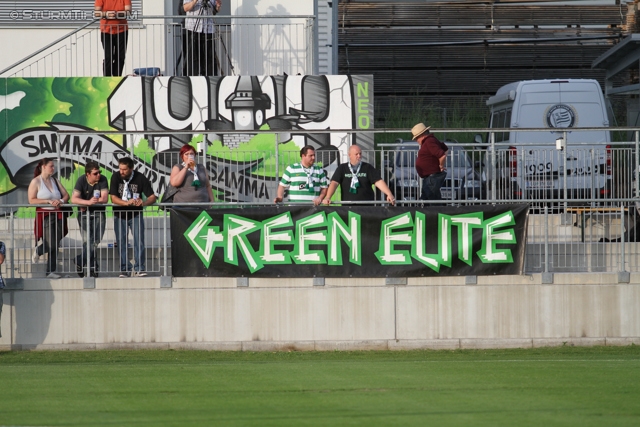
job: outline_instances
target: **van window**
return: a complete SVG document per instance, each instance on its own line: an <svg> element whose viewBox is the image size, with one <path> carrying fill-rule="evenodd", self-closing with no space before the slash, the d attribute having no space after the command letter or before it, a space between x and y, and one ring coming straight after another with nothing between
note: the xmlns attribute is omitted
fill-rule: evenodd
<svg viewBox="0 0 640 427"><path fill-rule="evenodd" d="M505 128L510 127L511 117L512 108L508 108L499 110L493 112L491 122L491 128ZM509 140L509 132L495 132L495 142L501 142Z"/></svg>
<svg viewBox="0 0 640 427"><path fill-rule="evenodd" d="M493 111L491 119L490 128L496 128L500 126L498 124L499 120L499 111ZM502 136L497 133L495 135L495 140L498 141L498 138ZM490 137L490 133L487 138L487 142L491 141Z"/></svg>
<svg viewBox="0 0 640 427"><path fill-rule="evenodd" d="M509 108L505 110L505 119L503 127L508 128L510 127L512 110L513 109ZM510 137L510 136L509 132L504 132L502 141L508 141Z"/></svg>
<svg viewBox="0 0 640 427"><path fill-rule="evenodd" d="M498 121L499 125L498 127L504 127L506 112L505 114L505 110L501 110L497 113L499 113ZM504 132L496 134L496 142L501 142L505 140L504 136Z"/></svg>

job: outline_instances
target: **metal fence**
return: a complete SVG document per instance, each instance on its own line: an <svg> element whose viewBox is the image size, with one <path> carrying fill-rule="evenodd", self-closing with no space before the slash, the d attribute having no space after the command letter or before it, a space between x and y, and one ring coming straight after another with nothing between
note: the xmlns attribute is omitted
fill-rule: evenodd
<svg viewBox="0 0 640 427"><path fill-rule="evenodd" d="M158 211L157 207L148 210L142 215L131 217L130 229L122 229L119 239L117 235L118 226L117 219L109 209L107 213L94 212L79 214L79 207L67 217L52 220L62 222L65 227L45 226L42 239L36 240L35 235L36 214L35 207L9 206L10 213L1 219L0 237L6 244L7 252L3 266L3 277L8 278L109 277L117 277L122 274L131 277L142 275L171 275L169 262L170 255L167 251L170 246L168 219L164 211ZM104 233L94 232L94 223L102 220ZM138 228L144 239L134 239L134 233ZM49 214L43 220L48 223Z"/></svg>
<svg viewBox="0 0 640 427"><path fill-rule="evenodd" d="M0 239L6 243L7 253L2 269L4 278L46 278L51 272L63 277L117 277L123 274L127 277L137 276L142 272L154 276L171 275L170 210L160 210L156 207L147 208L143 215L133 218L134 226L144 225L144 245L134 238L131 230L127 230L127 238L117 238L116 219L110 211L106 214L105 232L95 245L95 264L89 254L83 256L84 243L90 238L90 230L79 223L88 219L87 215L79 216L75 213L67 219L68 231L61 239L55 235L49 239L53 242L60 240L59 246L43 247L43 241L36 242L34 235L35 212L33 207L19 209L16 204L15 211L0 219ZM540 211L530 213L526 246L525 273L562 272L640 272L640 236L635 204L631 199L619 202L619 207L598 211L587 205L575 206L566 211L554 212L546 207ZM238 207L238 204L219 203L198 208ZM430 207L431 203L405 202L404 206L416 206L421 209ZM246 209L259 209L269 203L254 203L249 206L244 203ZM56 253L55 267L50 264L52 250ZM485 201L475 203L480 208Z"/></svg>
<svg viewBox="0 0 640 427"><path fill-rule="evenodd" d="M228 16L216 15L214 19L214 31L211 37L213 43L217 75L251 75L314 74L314 16L308 16ZM138 20L130 22L125 64L123 74L156 75L160 74L169 76L196 75L184 67L186 62L185 53L187 39L184 16L143 16ZM1 77L78 77L103 75L103 52L98 21L94 21L64 35L46 46L0 72Z"/></svg>
<svg viewBox="0 0 640 427"><path fill-rule="evenodd" d="M418 145L406 141L363 150L363 159L378 168L401 205L424 208L444 204L452 206L524 202L530 205L525 267L525 272L640 272L640 231L636 206L638 181L639 130L634 130L635 140L613 144L579 144L542 149L519 145L482 144L478 146L450 142L447 163L448 176L442 189L443 201L420 201L421 180L414 171ZM275 143L273 150L257 151L225 150L212 153L206 144L201 144L198 162L205 165L217 200L210 208L243 206L249 209L271 204L276 194L279 178L287 165L299 161L299 152ZM4 216L0 218L0 238L7 244L8 254L2 269L4 276L10 278L45 277L51 268L47 269L48 251L39 250L36 264L34 230L35 208L26 204L26 200L12 204L9 196L0 196ZM149 206L139 218L145 224L145 271L151 275L171 275L171 245L169 225L170 212ZM94 272L100 277L117 277L124 270L129 276L135 268L135 246L131 238L127 247L117 244L113 213L107 208L105 234L95 246L99 268ZM69 230L60 243L55 271L62 276L92 276L90 261L81 255L88 236L81 226L76 211L68 220ZM58 153L57 168L69 193L82 172L81 166L89 159L99 162L107 172L117 173L117 159L124 154L120 152ZM139 153L130 145L131 156L135 158L137 169L151 178L156 193L161 194L166 186L172 165L178 162L177 152ZM349 160L346 152L318 147L316 161L322 164L330 178L338 164ZM27 191L19 188L8 194L13 197ZM386 203L381 193L375 203Z"/></svg>

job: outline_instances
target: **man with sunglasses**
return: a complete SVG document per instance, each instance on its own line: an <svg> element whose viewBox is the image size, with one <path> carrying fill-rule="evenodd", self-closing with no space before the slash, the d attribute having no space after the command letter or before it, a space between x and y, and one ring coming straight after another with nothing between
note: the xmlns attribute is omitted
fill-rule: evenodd
<svg viewBox="0 0 640 427"><path fill-rule="evenodd" d="M98 261L95 255L95 249L102 239L105 229L106 222L105 217L106 204L108 203L109 192L107 179L101 173L99 164L89 160L85 166L85 174L79 177L72 193L71 202L80 206L78 214L78 220L82 234L83 244L83 252L76 257L76 271L80 277L84 277L87 264L87 256L89 256L90 266L89 276L98 278ZM87 235L89 240L87 243Z"/></svg>

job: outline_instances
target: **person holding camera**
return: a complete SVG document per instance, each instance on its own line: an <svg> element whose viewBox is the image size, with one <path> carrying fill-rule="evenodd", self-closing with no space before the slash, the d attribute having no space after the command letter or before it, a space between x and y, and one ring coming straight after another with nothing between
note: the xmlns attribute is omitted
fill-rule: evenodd
<svg viewBox="0 0 640 427"><path fill-rule="evenodd" d="M211 16L217 14L220 9L222 4L222 0L183 0L185 10L187 17L185 21L185 39L183 42L184 58L183 69L183 75L188 76L212 76L217 75L218 63L215 51L214 41L215 25Z"/></svg>

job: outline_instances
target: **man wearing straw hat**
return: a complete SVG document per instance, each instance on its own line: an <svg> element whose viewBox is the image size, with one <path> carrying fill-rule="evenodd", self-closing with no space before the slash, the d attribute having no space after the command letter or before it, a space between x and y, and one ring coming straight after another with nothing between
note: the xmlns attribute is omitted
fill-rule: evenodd
<svg viewBox="0 0 640 427"><path fill-rule="evenodd" d="M425 126L424 123L419 123L412 128L412 139L420 145L415 165L416 170L418 174L422 179L422 185L421 200L442 200L441 194L440 190L447 175L445 165L446 158L448 147L429 132L430 127Z"/></svg>

